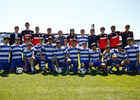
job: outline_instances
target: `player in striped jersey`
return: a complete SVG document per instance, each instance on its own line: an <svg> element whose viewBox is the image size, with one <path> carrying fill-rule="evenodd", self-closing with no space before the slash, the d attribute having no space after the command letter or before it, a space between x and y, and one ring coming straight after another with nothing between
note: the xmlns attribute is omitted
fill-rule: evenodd
<svg viewBox="0 0 140 100"><path fill-rule="evenodd" d="M100 73L100 67L105 68L106 67L105 63L101 62L99 57L102 55L99 49L97 49L97 44L96 43L92 43L91 47L93 48L89 51L90 59L89 68L90 66L90 68L94 66L97 67L98 67L98 73ZM92 73L92 69L91 68L90 73Z"/></svg>
<svg viewBox="0 0 140 100"><path fill-rule="evenodd" d="M114 55L114 51L110 49L112 48L108 45L106 47L106 52L103 56L103 59L107 67L110 66L111 66L109 69L110 74L113 74L112 69L115 65L116 63L116 57L112 55Z"/></svg>
<svg viewBox="0 0 140 100"><path fill-rule="evenodd" d="M117 56L117 60L115 66L116 67L118 72L119 72L119 67L122 66L122 71L125 71L125 68L129 66L128 65L130 62L128 58L127 54L123 49L123 45L122 44L118 44L117 47L117 49L113 49L114 51L114 56Z"/></svg>
<svg viewBox="0 0 140 100"><path fill-rule="evenodd" d="M53 38L51 35L48 39L48 43L47 43L41 48L40 53L41 59L45 61L47 64L48 62L48 68L50 71L50 72L54 73L55 72L55 68L54 57L54 52L55 46L51 43L53 42ZM43 50L45 52L45 56L43 58L42 54Z"/></svg>
<svg viewBox="0 0 140 100"><path fill-rule="evenodd" d="M11 71L14 72L17 66L18 67L22 67L23 68L22 54L23 50L22 46L20 45L20 41L21 41L19 37L18 36L15 40L15 45L14 43L11 47L11 51L13 56L12 57L11 67Z"/></svg>
<svg viewBox="0 0 140 100"><path fill-rule="evenodd" d="M67 39L64 39L64 45L61 47L64 47L66 50L67 52L68 48L68 43Z"/></svg>
<svg viewBox="0 0 140 100"><path fill-rule="evenodd" d="M35 56L32 60L33 62L32 61L33 66L36 66L38 63L41 71L42 70L41 74L42 72L42 74L46 73L45 68L46 67L45 62L41 59L40 54L40 52L41 48L45 45L43 44L44 42L44 38L42 37L39 38L39 43L34 47L34 51L36 55ZM45 56L45 52L42 52L42 56Z"/></svg>
<svg viewBox="0 0 140 100"><path fill-rule="evenodd" d="M2 68L5 72L9 72L10 68L9 64L8 60L9 62L9 55L11 51L10 45L8 44L10 39L10 37L8 36L6 36L3 38L4 42L3 44L0 44L0 72Z"/></svg>
<svg viewBox="0 0 140 100"><path fill-rule="evenodd" d="M87 48L87 42L83 42L82 45L84 47L79 48L80 54L80 58L81 68L85 68L88 73L89 63L89 48Z"/></svg>
<svg viewBox="0 0 140 100"><path fill-rule="evenodd" d="M29 49L24 50L23 54L24 56L24 64L25 62L24 71L26 72L31 70L31 73L34 73L35 71L34 64L33 63L35 62L32 61L34 57L34 49L32 47L32 43L30 42L27 44L28 48Z"/></svg>
<svg viewBox="0 0 140 100"><path fill-rule="evenodd" d="M134 38L130 37L128 38L127 39L127 44L128 44L125 48L126 52L127 52L130 63L128 69L127 70L129 74L133 68L134 69L135 69L138 74L140 74L140 70L139 59L139 47L138 46L133 44L133 39Z"/></svg>
<svg viewBox="0 0 140 100"><path fill-rule="evenodd" d="M76 40L77 39L71 39L71 42L72 46L68 49L67 54L68 52L68 57L67 64L68 62L66 73L65 73L66 75L69 71L69 67L72 63L73 65L72 70L73 68L74 73L77 73L78 69L78 57L79 49L75 46Z"/></svg>
<svg viewBox="0 0 140 100"><path fill-rule="evenodd" d="M85 31L86 30L82 29L81 29L80 33L81 31L81 36L78 36L77 41L79 43L79 47L82 47L82 42L88 42L88 37L84 35Z"/></svg>
<svg viewBox="0 0 140 100"><path fill-rule="evenodd" d="M28 37L25 38L25 43L22 44L23 50L23 51L28 49L27 45L30 41L30 38ZM31 46L34 47L34 45Z"/></svg>
<svg viewBox="0 0 140 100"><path fill-rule="evenodd" d="M54 52L55 62L58 69L58 67L62 68L63 72L66 68L67 63L66 59L67 55L66 54L66 49L63 47L61 47L61 42L62 41L58 40L56 42L56 49L55 47Z"/></svg>

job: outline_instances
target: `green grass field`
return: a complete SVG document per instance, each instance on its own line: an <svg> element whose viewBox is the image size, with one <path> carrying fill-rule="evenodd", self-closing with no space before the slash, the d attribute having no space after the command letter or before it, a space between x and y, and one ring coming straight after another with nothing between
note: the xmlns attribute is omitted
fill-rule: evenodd
<svg viewBox="0 0 140 100"><path fill-rule="evenodd" d="M115 72L112 75L103 73L99 74L96 74L95 71L90 75L91 74L83 75L70 73L69 75L54 74L54 75L47 73L44 75L38 73L33 75L27 74L29 73L24 73L19 75L15 74L11 74L1 73L0 76L0 100L59 100L80 100L78 99L87 100L113 100L111 99L118 100L125 100L123 99L132 100L140 100L140 75L137 75L133 73L131 75L123 74Z"/></svg>

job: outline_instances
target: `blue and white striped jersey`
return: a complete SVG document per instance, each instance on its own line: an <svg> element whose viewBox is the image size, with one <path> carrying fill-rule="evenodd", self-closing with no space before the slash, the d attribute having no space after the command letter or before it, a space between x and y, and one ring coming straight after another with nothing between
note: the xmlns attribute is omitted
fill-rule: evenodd
<svg viewBox="0 0 140 100"><path fill-rule="evenodd" d="M22 45L15 45L17 44L11 46L12 55L13 53L12 59L22 59L22 54L23 50Z"/></svg>
<svg viewBox="0 0 140 100"><path fill-rule="evenodd" d="M95 62L99 61L99 57L101 54L101 53L97 48L96 51L93 51L92 48L89 52L90 57L90 61L94 61Z"/></svg>
<svg viewBox="0 0 140 100"><path fill-rule="evenodd" d="M27 44L23 43L25 44L22 44L23 51L28 49ZM34 48L34 45L32 45L32 48Z"/></svg>
<svg viewBox="0 0 140 100"><path fill-rule="evenodd" d="M53 45L47 45L49 46L45 45L40 49L45 52L45 54L48 58L49 59L54 59L54 52L55 46Z"/></svg>
<svg viewBox="0 0 140 100"><path fill-rule="evenodd" d="M136 61L137 59L137 54L139 51L139 46L135 45L134 45L130 47L129 45L124 48L127 53L128 57L130 61Z"/></svg>
<svg viewBox="0 0 140 100"><path fill-rule="evenodd" d="M23 54L27 61L29 62L30 58L31 60L32 54L34 51L34 49L28 50L29 49L25 50L24 50Z"/></svg>
<svg viewBox="0 0 140 100"><path fill-rule="evenodd" d="M78 62L78 58L79 48L75 47L74 48L72 47L68 49L67 53L69 56L71 60Z"/></svg>
<svg viewBox="0 0 140 100"><path fill-rule="evenodd" d="M61 49L55 48L54 51L54 57L55 55L58 61L59 59L59 62L63 62L66 54L66 49L63 47L59 48Z"/></svg>
<svg viewBox="0 0 140 100"><path fill-rule="evenodd" d="M0 45L0 62L8 62L9 60L9 53L11 52L11 48L9 44L7 45L3 43L1 44Z"/></svg>
<svg viewBox="0 0 140 100"><path fill-rule="evenodd" d="M113 49L114 53L114 55L117 55L117 60L120 61L124 60L124 59L128 58L127 53L122 51L120 52L119 53L118 49Z"/></svg>
<svg viewBox="0 0 140 100"><path fill-rule="evenodd" d="M103 61L106 62L107 62L107 59L112 57L114 55L114 51L112 50L110 50L110 53L105 52L107 53L103 56Z"/></svg>
<svg viewBox="0 0 140 100"><path fill-rule="evenodd" d="M80 56L80 60L83 61L89 61L89 53L90 49L89 48L85 48L85 50L82 46L80 49L79 47Z"/></svg>
<svg viewBox="0 0 140 100"><path fill-rule="evenodd" d="M79 43L79 47L82 46L83 41L84 42L88 42L88 37L86 36L78 36L77 40Z"/></svg>
<svg viewBox="0 0 140 100"><path fill-rule="evenodd" d="M40 51L41 49L45 44L41 45L37 45L34 47L34 51L38 53L37 54L36 56L40 57ZM45 56L45 52L43 50L42 52L42 56Z"/></svg>

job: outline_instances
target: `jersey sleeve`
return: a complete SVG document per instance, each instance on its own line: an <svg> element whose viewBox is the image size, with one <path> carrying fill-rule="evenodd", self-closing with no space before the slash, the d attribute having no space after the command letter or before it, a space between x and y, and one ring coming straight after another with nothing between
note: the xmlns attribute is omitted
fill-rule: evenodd
<svg viewBox="0 0 140 100"><path fill-rule="evenodd" d="M105 54L103 57L104 62L107 62L107 58Z"/></svg>
<svg viewBox="0 0 140 100"><path fill-rule="evenodd" d="M139 46L136 47L136 52L139 53Z"/></svg>
<svg viewBox="0 0 140 100"><path fill-rule="evenodd" d="M124 52L124 57L125 59L129 57L128 56L126 52Z"/></svg>

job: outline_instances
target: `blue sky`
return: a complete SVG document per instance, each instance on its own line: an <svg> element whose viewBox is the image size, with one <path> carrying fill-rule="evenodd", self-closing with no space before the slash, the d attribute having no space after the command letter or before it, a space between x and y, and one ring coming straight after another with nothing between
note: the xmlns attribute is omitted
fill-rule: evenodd
<svg viewBox="0 0 140 100"><path fill-rule="evenodd" d="M80 29L85 29L86 33L89 34L89 31L91 27L91 24L95 23L95 28L96 34L100 34L100 27L103 27L102 26L106 28L106 33L110 33L110 27L111 25L115 25L118 31L124 31L124 27L127 23L131 25L131 29L134 33L134 38L136 39L140 39L140 9L140 0L0 0L0 5L1 3L0 10L1 14L0 15L0 32L13 32L14 30L14 26L18 25L20 27L20 31L24 30L25 29L24 25L26 21L30 23L30 29L34 30L35 27L38 26L40 27L40 32L45 33L48 27L52 27L52 33L57 33L59 29L60 30L63 30L64 33L69 33L70 28L74 28L76 33L80 33Z"/></svg>

